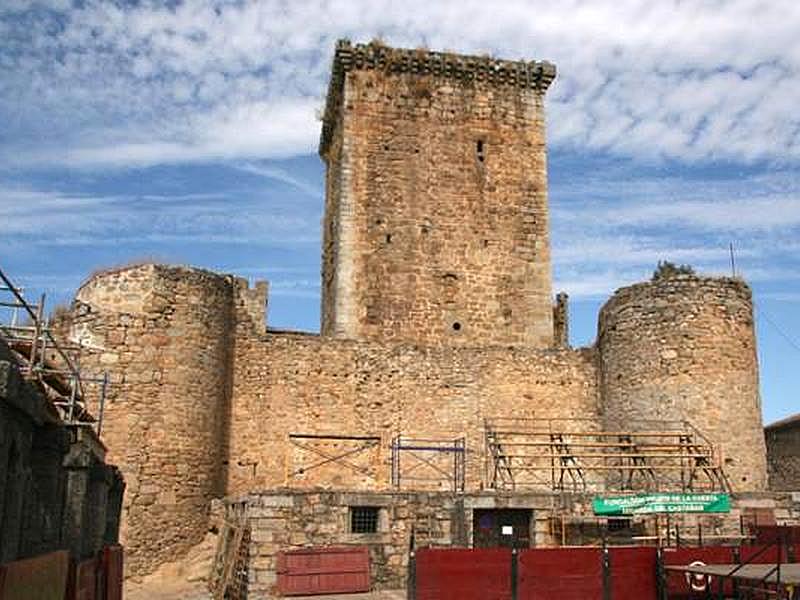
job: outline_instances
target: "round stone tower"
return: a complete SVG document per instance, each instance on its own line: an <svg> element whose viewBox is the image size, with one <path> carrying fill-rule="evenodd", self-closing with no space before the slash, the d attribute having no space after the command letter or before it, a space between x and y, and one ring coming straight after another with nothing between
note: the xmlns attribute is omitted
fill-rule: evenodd
<svg viewBox="0 0 800 600"><path fill-rule="evenodd" d="M92 371L107 370L111 377L103 424L103 439L109 450L109 459L119 465L127 481L121 535L126 548L126 568L129 575L145 574L161 563L176 559L181 553L201 540L206 532L209 500L222 494L227 404L230 393L230 359L234 313L234 283L231 278L198 269L147 264L99 273L79 288L73 308L72 337L91 349L82 361Z"/></svg>
<svg viewBox="0 0 800 600"><path fill-rule="evenodd" d="M652 420L688 421L708 438L722 459L722 466L734 491L761 490L766 487L766 456L760 402L751 289L740 279L677 275L619 289L600 311L598 330L598 346L601 362L600 379L606 429L623 430L653 428Z"/></svg>

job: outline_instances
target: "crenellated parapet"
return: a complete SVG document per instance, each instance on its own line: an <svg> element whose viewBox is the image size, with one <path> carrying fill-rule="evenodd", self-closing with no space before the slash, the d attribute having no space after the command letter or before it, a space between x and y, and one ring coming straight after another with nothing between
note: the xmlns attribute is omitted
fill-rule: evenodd
<svg viewBox="0 0 800 600"><path fill-rule="evenodd" d="M257 281L251 288L246 278L237 277L234 279L235 293L236 315L237 327L246 327L257 333L265 333L267 318L269 283L265 281Z"/></svg>
<svg viewBox="0 0 800 600"><path fill-rule="evenodd" d="M498 59L488 56L466 55L428 50L423 48L411 49L393 48L380 43L354 44L344 39L337 42L323 120L319 151L324 157L331 141L343 95L345 73L355 70L374 70L394 74L410 73L448 78L463 84L483 83L492 86L509 86L545 92L556 77L556 66L548 61L514 61Z"/></svg>

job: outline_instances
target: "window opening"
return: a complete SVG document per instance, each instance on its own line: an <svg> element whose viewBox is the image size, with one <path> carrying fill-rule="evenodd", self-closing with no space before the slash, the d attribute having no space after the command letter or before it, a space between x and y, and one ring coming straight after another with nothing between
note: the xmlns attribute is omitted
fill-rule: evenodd
<svg viewBox="0 0 800 600"><path fill-rule="evenodd" d="M479 162L484 162L485 158L484 147L484 141L479 139L476 143L476 155Z"/></svg>
<svg viewBox="0 0 800 600"><path fill-rule="evenodd" d="M354 506L350 508L350 529L351 533L377 533L378 529L379 507L359 506Z"/></svg>
<svg viewBox="0 0 800 600"><path fill-rule="evenodd" d="M631 520L626 518L620 518L618 519L609 519L607 523L609 532L622 531L626 531L631 529Z"/></svg>

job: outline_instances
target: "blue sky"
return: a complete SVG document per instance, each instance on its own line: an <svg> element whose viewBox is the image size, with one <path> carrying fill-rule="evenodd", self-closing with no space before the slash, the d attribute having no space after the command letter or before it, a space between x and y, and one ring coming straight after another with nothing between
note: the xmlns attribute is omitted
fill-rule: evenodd
<svg viewBox="0 0 800 600"><path fill-rule="evenodd" d="M315 153L331 53L337 37L366 41L377 36L391 44L554 61L560 73L547 98L550 191L555 285L571 295L572 341L576 346L593 342L598 308L615 288L649 277L658 260L689 263L703 273L730 274L729 243L735 244L738 269L755 290L765 421L800 411L794 391L800 387L800 109L800 5L792 0L679 2L632 0L393 2L378 0L338 2L91 2L2 0L0 14L0 266L34 294L44 290L53 301L67 301L79 283L97 268L143 259L198 265L271 282L269 319L272 326L317 330L319 317L319 258L323 168Z"/></svg>

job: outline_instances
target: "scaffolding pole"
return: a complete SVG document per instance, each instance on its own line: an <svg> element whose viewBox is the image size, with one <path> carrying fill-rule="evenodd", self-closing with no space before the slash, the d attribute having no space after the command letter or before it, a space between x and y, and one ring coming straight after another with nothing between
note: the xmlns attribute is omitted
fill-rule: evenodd
<svg viewBox="0 0 800 600"><path fill-rule="evenodd" d="M108 372L103 372L102 377L88 377L80 372L80 354L86 349L80 345L64 344L54 336L45 319L46 295L42 293L37 304L28 303L23 293L25 288L15 286L7 275L0 268L0 291L11 294L9 301L0 301L0 307L11 309L10 323L0 323L0 340L4 341L18 359L20 372L38 385L47 399L51 401L61 419L68 424L94 428L99 438L101 432L104 407L110 381ZM88 410L84 385L90 383L101 384L98 418L94 417ZM31 324L21 326L18 318L21 310ZM48 359L48 353L56 355L55 361ZM75 357L70 356L70 352L75 352Z"/></svg>
<svg viewBox="0 0 800 600"><path fill-rule="evenodd" d="M550 489L554 491L631 490L729 491L730 487L714 448L707 438L687 421L651 421L630 423L631 429L622 431L598 431L592 421L580 419L527 419L502 417L485 420L488 469L488 487L496 489Z"/></svg>

